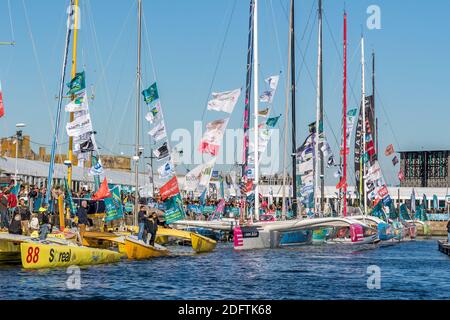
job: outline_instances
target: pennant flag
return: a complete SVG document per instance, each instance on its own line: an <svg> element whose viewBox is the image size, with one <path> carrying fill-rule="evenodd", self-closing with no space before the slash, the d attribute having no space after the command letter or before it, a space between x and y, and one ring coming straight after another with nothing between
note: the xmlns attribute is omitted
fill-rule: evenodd
<svg viewBox="0 0 450 320"><path fill-rule="evenodd" d="M393 154L394 152L394 148L392 144L391 144L386 148L385 152L385 156L389 156Z"/></svg>
<svg viewBox="0 0 450 320"><path fill-rule="evenodd" d="M148 105L155 101L159 99L159 96L157 87L157 83L155 82L147 89L142 91L142 95L144 96L144 100L146 103Z"/></svg>
<svg viewBox="0 0 450 320"><path fill-rule="evenodd" d="M107 223L114 220L122 219L124 215L123 208L120 195L119 186L110 187L112 196L111 198L107 198L104 200L105 204L105 213L106 211L105 222L108 222Z"/></svg>
<svg viewBox="0 0 450 320"><path fill-rule="evenodd" d="M396 166L399 162L398 158L399 157L395 156L394 157L392 160L393 165Z"/></svg>
<svg viewBox="0 0 450 320"><path fill-rule="evenodd" d="M0 83L0 118L4 116L5 114L5 112L3 100L3 96L1 82Z"/></svg>
<svg viewBox="0 0 450 320"><path fill-rule="evenodd" d="M232 113L241 93L241 89L235 89L237 90L228 91L217 93L212 93L212 97L213 99L208 102L207 109L209 110L226 112L227 113Z"/></svg>
<svg viewBox="0 0 450 320"><path fill-rule="evenodd" d="M89 139L87 141L80 143L80 149L79 149L81 153L86 153L91 152L96 150L94 149L96 149L91 137L89 137Z"/></svg>
<svg viewBox="0 0 450 320"><path fill-rule="evenodd" d="M280 76L278 75L274 75L276 76L272 76L266 79L265 78L265 82L269 84L270 89L274 91L277 90L278 85Z"/></svg>
<svg viewBox="0 0 450 320"><path fill-rule="evenodd" d="M112 197L112 195L110 191L108 185L107 180L105 177L98 191L93 195L92 200L97 200L95 201L101 200Z"/></svg>
<svg viewBox="0 0 450 320"><path fill-rule="evenodd" d="M154 156L158 159L156 160L162 160L168 157L169 156L169 152L167 144L167 142L164 142L164 144L156 150L153 151Z"/></svg>
<svg viewBox="0 0 450 320"><path fill-rule="evenodd" d="M97 163L90 168L89 173L90 176L98 176L104 174L104 169L101 164L99 160Z"/></svg>
<svg viewBox="0 0 450 320"><path fill-rule="evenodd" d="M166 209L164 213L164 217L165 221L166 224L170 224L183 219L185 218L185 214L183 206L183 201L179 193L177 195L166 201Z"/></svg>
<svg viewBox="0 0 450 320"><path fill-rule="evenodd" d="M93 129L91 119L89 114L85 114L75 119L73 122L67 123L66 127L66 131L68 136L71 137L81 136L82 135L93 131Z"/></svg>
<svg viewBox="0 0 450 320"><path fill-rule="evenodd" d="M175 172L174 166L173 165L171 161L168 161L159 168L158 169L159 177L162 179L172 176Z"/></svg>
<svg viewBox="0 0 450 320"><path fill-rule="evenodd" d="M259 116L263 117L267 117L269 115L270 111L270 107L263 110L260 110L258 114L259 114Z"/></svg>
<svg viewBox="0 0 450 320"><path fill-rule="evenodd" d="M148 122L153 123L161 119L161 106L160 101L157 101L150 109L145 118Z"/></svg>
<svg viewBox="0 0 450 320"><path fill-rule="evenodd" d="M162 122L157 125L151 130L148 133L153 139L156 143L157 142L163 139L167 136L166 133L165 127L163 122Z"/></svg>
<svg viewBox="0 0 450 320"><path fill-rule="evenodd" d="M268 103L272 103L273 101L274 96L277 89L280 76L278 75L276 75L265 79L265 81L269 86L270 90L263 92L263 93L260 97L260 101L263 102Z"/></svg>
<svg viewBox="0 0 450 320"><path fill-rule="evenodd" d="M208 185L211 177L212 171L216 161L216 158L214 158L209 161L196 167L187 173L185 177L185 182L184 189L187 191L195 191L200 186L204 187Z"/></svg>
<svg viewBox="0 0 450 320"><path fill-rule="evenodd" d="M270 128L274 128L278 122L281 116L281 115L277 117L275 117L269 118L266 123L266 125Z"/></svg>
<svg viewBox="0 0 450 320"><path fill-rule="evenodd" d="M262 95L260 97L260 102L267 103L271 103L273 102L274 92L275 91L264 91Z"/></svg>
<svg viewBox="0 0 450 320"><path fill-rule="evenodd" d="M78 96L73 100L65 106L65 111L68 112L74 112L87 111L88 109L88 99L87 94L85 91L82 95Z"/></svg>
<svg viewBox="0 0 450 320"><path fill-rule="evenodd" d="M215 157L218 155L224 132L230 118L225 119L217 120L207 124L207 130L203 136L202 140L200 141L199 152L202 153L208 153Z"/></svg>
<svg viewBox="0 0 450 320"><path fill-rule="evenodd" d="M171 180L168 181L165 185L160 188L159 192L161 197L163 201L170 197L171 197L179 193L180 192L179 190L177 178L175 175Z"/></svg>
<svg viewBox="0 0 450 320"><path fill-rule="evenodd" d="M71 95L76 94L85 89L86 88L85 79L85 73L84 71L80 73L76 73L75 77L71 80L71 82L67 84L69 90L67 94L67 95Z"/></svg>
<svg viewBox="0 0 450 320"><path fill-rule="evenodd" d="M340 190L341 189L346 185L346 182L344 178L342 178L336 186L336 189Z"/></svg>

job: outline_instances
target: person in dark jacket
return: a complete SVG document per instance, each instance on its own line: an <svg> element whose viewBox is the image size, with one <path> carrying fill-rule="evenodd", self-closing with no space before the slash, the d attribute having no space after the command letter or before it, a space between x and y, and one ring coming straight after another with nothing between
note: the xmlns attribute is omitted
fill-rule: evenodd
<svg viewBox="0 0 450 320"><path fill-rule="evenodd" d="M8 231L10 234L21 235L22 235L21 219L21 215L19 213L15 213L11 222L9 226Z"/></svg>
<svg viewBox="0 0 450 320"><path fill-rule="evenodd" d="M30 210L28 206L25 202L25 198L21 198L19 201L19 205L20 206L16 207L15 212L16 214L20 214L21 218L21 225L23 232L24 235L29 235L29 223L31 218L31 214Z"/></svg>
<svg viewBox="0 0 450 320"><path fill-rule="evenodd" d="M77 213L78 220L78 224L81 240L83 240L83 235L86 230L86 225L89 225L88 214L88 204L86 200L83 200L80 207L78 208Z"/></svg>
<svg viewBox="0 0 450 320"><path fill-rule="evenodd" d="M138 236L138 240L143 240L145 243L146 241L146 234L144 238L145 227L147 216L147 212L145 208L145 206L141 206L140 209L140 211L138 213L138 223L139 229Z"/></svg>
<svg viewBox="0 0 450 320"><path fill-rule="evenodd" d="M40 240L44 240L46 239L48 234L50 233L51 229L49 222L48 209L48 204L44 203L42 207L39 210L39 219L40 225L39 238Z"/></svg>
<svg viewBox="0 0 450 320"><path fill-rule="evenodd" d="M150 239L149 244L153 246L155 241L158 228L158 218L156 212L153 212L151 217L148 220L148 232L150 235Z"/></svg>

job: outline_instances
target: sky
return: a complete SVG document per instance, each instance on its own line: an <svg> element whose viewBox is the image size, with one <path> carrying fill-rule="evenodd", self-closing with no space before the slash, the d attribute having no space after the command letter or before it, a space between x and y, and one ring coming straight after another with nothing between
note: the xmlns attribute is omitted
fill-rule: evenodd
<svg viewBox="0 0 450 320"><path fill-rule="evenodd" d="M325 132L335 153L339 154L336 140L340 135L340 123L342 107L342 16L345 7L348 15L348 107L357 107L361 98L360 36L364 34L366 46L366 92L371 95L371 52L376 52L376 98L381 152L392 142L396 150L450 149L448 119L450 114L447 90L450 71L450 36L446 13L450 11L450 2L445 0L424 1L416 0L324 0L323 49ZM193 133L195 121L203 121L203 125L223 115L204 110L211 93L245 87L248 20L248 1L242 0L143 0L144 11L142 68L144 88L157 80L168 132L183 128ZM51 144L64 46L67 0L0 0L0 41L16 41L16 46L0 46L0 71L6 114L0 121L0 137L14 135L16 123L26 123L24 133L32 136L33 148ZM90 110L102 154L132 155L135 131L137 1L80 0L81 14L78 48L78 70L85 69L90 93L95 97L90 103ZM296 105L297 144L302 143L307 136L307 125L315 120L317 51L317 0L296 1L297 80ZM281 72L280 86L275 98L272 113L284 115L279 125L281 138L283 136L288 36L288 0L259 0L260 89L264 89L264 78ZM378 5L381 11L381 29L370 30L366 26L369 5ZM387 182L395 184L399 168L392 165L391 158L380 156ZM231 117L229 128L241 128L244 104L242 96ZM59 151L66 152L68 138L61 129ZM142 119L142 138L146 144L151 143L146 133L150 128ZM63 114L62 123L67 123L67 115ZM65 82L69 81L70 68Z"/></svg>

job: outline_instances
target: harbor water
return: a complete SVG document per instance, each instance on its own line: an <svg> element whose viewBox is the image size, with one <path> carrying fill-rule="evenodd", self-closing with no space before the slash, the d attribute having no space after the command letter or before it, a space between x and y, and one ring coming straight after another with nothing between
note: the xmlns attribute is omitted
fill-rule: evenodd
<svg viewBox="0 0 450 320"><path fill-rule="evenodd" d="M178 256L144 261L124 261L117 264L80 268L80 288L74 289L67 285L70 275L66 269L28 271L16 266L0 266L0 300L21 299L67 299L71 300L98 299L249 299L303 299L314 300L347 299L450 299L450 258L438 251L436 240L419 240L371 249L354 250L347 246L310 246L272 250L264 250L240 252L234 251L230 244L220 244L215 252L208 254L190 255L180 247ZM377 270L380 282L373 282L373 270Z"/></svg>

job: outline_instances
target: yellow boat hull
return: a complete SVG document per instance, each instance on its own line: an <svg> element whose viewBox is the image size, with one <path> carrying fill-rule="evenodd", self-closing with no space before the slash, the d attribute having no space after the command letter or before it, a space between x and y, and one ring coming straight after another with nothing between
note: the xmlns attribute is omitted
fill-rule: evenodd
<svg viewBox="0 0 450 320"><path fill-rule="evenodd" d="M25 269L40 269L47 268L68 267L74 265L80 266L113 263L120 261L121 257L119 253L113 251L91 248L68 245L51 245L35 243L21 243L21 256L22 264Z"/></svg>
<svg viewBox="0 0 450 320"><path fill-rule="evenodd" d="M196 233L191 233L191 243L193 250L199 253L211 252L212 251L216 248L217 242L214 240Z"/></svg>
<svg viewBox="0 0 450 320"><path fill-rule="evenodd" d="M153 246L147 245L137 240L126 238L125 241L125 249L128 259L133 260L140 260L153 258L157 257L168 256L170 251L164 248L158 248Z"/></svg>

